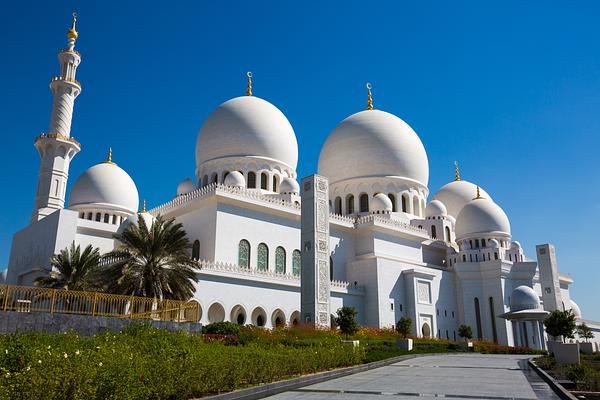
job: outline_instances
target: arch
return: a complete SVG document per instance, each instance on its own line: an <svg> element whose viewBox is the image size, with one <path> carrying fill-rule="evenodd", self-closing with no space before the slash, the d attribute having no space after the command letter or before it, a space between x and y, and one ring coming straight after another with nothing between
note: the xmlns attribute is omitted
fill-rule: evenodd
<svg viewBox="0 0 600 400"><path fill-rule="evenodd" d="M192 248L192 259L197 261L200 257L200 244L199 240L195 240L193 243Z"/></svg>
<svg viewBox="0 0 600 400"><path fill-rule="evenodd" d="M300 322L300 311L293 311L290 317L290 322L289 320L290 325L295 326L299 324Z"/></svg>
<svg viewBox="0 0 600 400"><path fill-rule="evenodd" d="M445 240L446 242L450 242L451 240L451 232L449 227L447 225L444 229L445 233Z"/></svg>
<svg viewBox="0 0 600 400"><path fill-rule="evenodd" d="M265 243L261 243L258 245L257 252L257 270L267 271L268 270L269 258L268 247Z"/></svg>
<svg viewBox="0 0 600 400"><path fill-rule="evenodd" d="M256 176L255 172L250 171L249 173L248 171L247 184L247 188L256 188Z"/></svg>
<svg viewBox="0 0 600 400"><path fill-rule="evenodd" d="M203 315L203 311L201 303L197 300L197 299L193 298L188 301L188 303L195 302L197 305L198 309L198 313L194 316L195 313L193 308L189 308L183 311L183 317L184 315L186 321L196 322L200 322L201 319Z"/></svg>
<svg viewBox="0 0 600 400"><path fill-rule="evenodd" d="M478 339L482 339L482 329L481 322L480 305L479 300L476 296L474 299L475 314L476 318L477 337Z"/></svg>
<svg viewBox="0 0 600 400"><path fill-rule="evenodd" d="M279 176L274 174L272 178L272 188L273 192L279 192Z"/></svg>
<svg viewBox="0 0 600 400"><path fill-rule="evenodd" d="M267 320L267 316L265 310L261 307L256 307L253 311L251 315L251 320L252 324L256 326L263 327L265 326Z"/></svg>
<svg viewBox="0 0 600 400"><path fill-rule="evenodd" d="M238 265L243 268L249 269L250 267L250 261L251 251L250 244L247 240L243 239L239 242L238 249Z"/></svg>
<svg viewBox="0 0 600 400"><path fill-rule="evenodd" d="M272 327L284 327L286 324L286 318L284 313L281 309L277 309L273 311L271 318L271 323Z"/></svg>
<svg viewBox="0 0 600 400"><path fill-rule="evenodd" d="M491 320L492 330L494 343L498 343L497 331L496 326L496 318L494 306L494 302L493 297L489 297L489 303Z"/></svg>
<svg viewBox="0 0 600 400"><path fill-rule="evenodd" d="M362 193L359 197L359 211L362 212L368 212L369 210L369 199L368 194L364 193Z"/></svg>
<svg viewBox="0 0 600 400"><path fill-rule="evenodd" d="M408 212L408 197L406 194L402 194L401 199L401 206L402 212Z"/></svg>
<svg viewBox="0 0 600 400"><path fill-rule="evenodd" d="M218 175L215 171L211 176L211 184L218 183Z"/></svg>
<svg viewBox="0 0 600 400"><path fill-rule="evenodd" d="M419 209L419 200L417 196L416 196L414 197L413 198L413 214L417 216L421 215L420 214Z"/></svg>
<svg viewBox="0 0 600 400"><path fill-rule="evenodd" d="M104 214L103 222L105 223L109 223L110 219L110 215L107 213Z"/></svg>
<svg viewBox="0 0 600 400"><path fill-rule="evenodd" d="M299 250L295 249L292 254L292 271L293 275L298 276L300 276L301 270L301 253Z"/></svg>
<svg viewBox="0 0 600 400"><path fill-rule="evenodd" d="M346 214L353 214L354 212L354 196L351 194L350 194L346 196Z"/></svg>
<svg viewBox="0 0 600 400"><path fill-rule="evenodd" d="M244 325L246 321L247 317L247 314L245 308L241 305L238 304L231 309L230 316L230 321L239 325Z"/></svg>
<svg viewBox="0 0 600 400"><path fill-rule="evenodd" d="M262 190L268 190L268 175L266 172L262 172L260 176L261 180L260 182L260 186Z"/></svg>
<svg viewBox="0 0 600 400"><path fill-rule="evenodd" d="M276 248L275 258L276 256L275 263L275 272L282 274L286 274L286 253L284 248L280 246Z"/></svg>
<svg viewBox="0 0 600 400"><path fill-rule="evenodd" d="M224 183L226 178L229 174L229 171L224 171L222 174L222 178L221 182Z"/></svg>
<svg viewBox="0 0 600 400"><path fill-rule="evenodd" d="M92 212L88 212L87 220L88 218L88 220L92 220L93 218L93 214Z"/></svg>
<svg viewBox="0 0 600 400"><path fill-rule="evenodd" d="M466 262L466 254L463 254L462 257L462 261L465 262Z"/></svg>
<svg viewBox="0 0 600 400"><path fill-rule="evenodd" d="M102 221L101 220L101 213L96 213L95 221L96 220L98 222Z"/></svg>
<svg viewBox="0 0 600 400"><path fill-rule="evenodd" d="M207 316L209 323L219 322L223 322L225 318L225 312L224 308L220 303L216 302L209 307L207 314Z"/></svg>
<svg viewBox="0 0 600 400"><path fill-rule="evenodd" d="M330 281L332 281L334 276L334 266L333 259L330 255L329 260L329 269Z"/></svg>
<svg viewBox="0 0 600 400"><path fill-rule="evenodd" d="M425 338L429 338L431 335L431 327L430 327L428 322L424 322L421 328L421 332L423 337Z"/></svg>
<svg viewBox="0 0 600 400"><path fill-rule="evenodd" d="M431 237L434 239L438 238L437 237L437 232L436 227L437 226L433 225L431 227Z"/></svg>
<svg viewBox="0 0 600 400"><path fill-rule="evenodd" d="M397 210L396 198L394 194L393 193L389 193L388 196L390 200L392 203L392 212L396 212Z"/></svg>
<svg viewBox="0 0 600 400"><path fill-rule="evenodd" d="M334 203L334 213L337 214L342 214L342 200L339 196L335 198Z"/></svg>

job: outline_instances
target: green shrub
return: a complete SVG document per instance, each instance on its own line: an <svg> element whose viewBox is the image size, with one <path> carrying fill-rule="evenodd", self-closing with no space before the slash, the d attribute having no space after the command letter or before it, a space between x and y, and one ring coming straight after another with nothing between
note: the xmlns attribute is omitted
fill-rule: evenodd
<svg viewBox="0 0 600 400"><path fill-rule="evenodd" d="M340 330L347 338L351 335L355 334L359 330L359 326L356 320L357 312L354 307L342 307L337 310L337 316L335 319L335 323L340 329Z"/></svg>
<svg viewBox="0 0 600 400"><path fill-rule="evenodd" d="M408 317L401 317L399 321L396 323L395 330L405 339L411 333L412 325L412 319Z"/></svg>
<svg viewBox="0 0 600 400"><path fill-rule="evenodd" d="M240 325L230 322L217 322L206 325L202 327L202 333L207 334L230 335L236 335L236 336L240 334L241 329Z"/></svg>

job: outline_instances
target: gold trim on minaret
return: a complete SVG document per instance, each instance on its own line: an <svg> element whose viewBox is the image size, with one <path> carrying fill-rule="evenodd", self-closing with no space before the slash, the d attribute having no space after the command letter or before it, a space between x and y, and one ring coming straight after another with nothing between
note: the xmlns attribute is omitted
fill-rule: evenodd
<svg viewBox="0 0 600 400"><path fill-rule="evenodd" d="M247 79L247 86L246 95L248 96L252 96L252 76L253 76L251 71L249 71L246 73Z"/></svg>
<svg viewBox="0 0 600 400"><path fill-rule="evenodd" d="M366 87L368 91L367 98L367 110L373 110L373 104L372 93L371 88L372 90L372 84L367 82Z"/></svg>
<svg viewBox="0 0 600 400"><path fill-rule="evenodd" d="M73 16L73 20L71 29L69 30L67 35L68 39L77 39L78 37L78 33L76 30L77 13L75 12L72 13Z"/></svg>
<svg viewBox="0 0 600 400"><path fill-rule="evenodd" d="M112 160L112 147L109 147L106 161L104 162L110 164L114 164Z"/></svg>
<svg viewBox="0 0 600 400"><path fill-rule="evenodd" d="M480 193L480 188L478 185L476 188L476 198L475 196L474 200L477 199L483 199L483 198Z"/></svg>
<svg viewBox="0 0 600 400"><path fill-rule="evenodd" d="M459 172L459 168L458 163L457 161L454 161L455 171L455 181L459 181L461 180Z"/></svg>
<svg viewBox="0 0 600 400"><path fill-rule="evenodd" d="M142 208L140 212L143 213L147 212L146 207L146 199L143 199Z"/></svg>

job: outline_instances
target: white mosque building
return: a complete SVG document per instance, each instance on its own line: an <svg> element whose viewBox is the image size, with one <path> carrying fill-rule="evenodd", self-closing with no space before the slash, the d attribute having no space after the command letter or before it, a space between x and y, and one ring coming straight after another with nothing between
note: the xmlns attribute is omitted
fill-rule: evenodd
<svg viewBox="0 0 600 400"><path fill-rule="evenodd" d="M553 245L537 245L537 261L525 255L519 242L513 239L509 218L489 193L459 176L458 166L453 180L431 194L428 187L429 171L428 155L417 133L397 115L373 108L369 86L367 109L348 116L330 133L320 153L318 173L329 180L330 310L334 312L343 305L356 307L360 324L376 327L392 327L403 315L412 318L414 334L457 340L459 324L471 325L475 337L510 345L545 348L542 320L553 309L572 309L580 320L582 315L568 292L573 279L558 271ZM193 245L191 255L201 266L195 299L202 309L201 323L227 321L268 327L301 322L300 305L301 243L301 197L297 174L298 146L295 131L285 115L273 104L252 94L250 73L246 95L225 101L214 110L203 123L197 138L195 179L185 179L177 185L173 199L141 214L150 220L159 215L182 223ZM91 244L106 253L116 246L113 236L128 218L138 216L139 197L134 180L112 160L110 152L107 160L90 167L72 184L65 207L69 164L82 147L70 134L74 103L83 86L75 79L81 56L74 46L78 35L74 23L68 34L68 47L59 52L60 74L49 83L54 96L49 131L34 140L41 159L34 209L29 225L14 235L6 282L30 286L35 278L50 271L50 257L73 242L85 246Z"/></svg>

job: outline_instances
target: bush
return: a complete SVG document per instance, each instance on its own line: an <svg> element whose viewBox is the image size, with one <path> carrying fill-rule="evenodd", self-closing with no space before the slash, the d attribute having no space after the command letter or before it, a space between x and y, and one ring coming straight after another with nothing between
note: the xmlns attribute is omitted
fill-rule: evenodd
<svg viewBox="0 0 600 400"><path fill-rule="evenodd" d="M359 327L358 323L356 322L356 318L357 312L354 307L343 307L337 310L337 316L335 320L336 325L339 326L341 332L348 338L349 335L352 335L358 331Z"/></svg>
<svg viewBox="0 0 600 400"><path fill-rule="evenodd" d="M463 325L461 324L458 329L458 332L459 336L467 340L472 339L473 336L471 327L467 325Z"/></svg>
<svg viewBox="0 0 600 400"><path fill-rule="evenodd" d="M229 335L239 335L241 330L240 325L230 322L215 322L202 327L202 333L206 334Z"/></svg>
<svg viewBox="0 0 600 400"><path fill-rule="evenodd" d="M399 321L396 324L396 331L405 339L411 332L412 326L412 322L411 318L405 317L401 317Z"/></svg>

